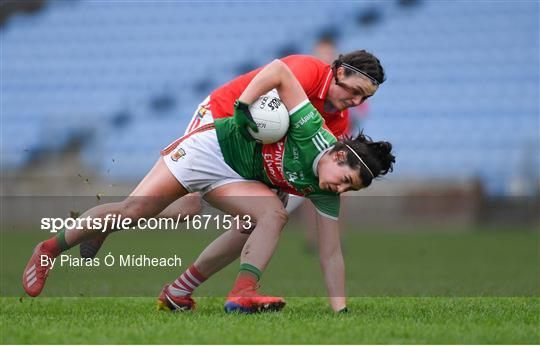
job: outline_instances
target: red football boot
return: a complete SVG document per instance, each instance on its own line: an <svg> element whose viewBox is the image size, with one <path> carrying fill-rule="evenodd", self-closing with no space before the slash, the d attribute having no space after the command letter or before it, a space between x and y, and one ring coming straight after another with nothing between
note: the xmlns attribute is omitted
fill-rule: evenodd
<svg viewBox="0 0 540 346"><path fill-rule="evenodd" d="M43 249L43 241L36 246L30 259L24 270L22 281L24 289L29 296L36 297L41 293L44 287L49 272L51 260L56 257ZM46 256L48 265L41 265L42 256Z"/></svg>
<svg viewBox="0 0 540 346"><path fill-rule="evenodd" d="M171 295L168 291L169 284L165 284L158 298L157 303L157 310L163 310L175 312L180 311L194 310L196 305L195 301L191 297L190 295L186 296L177 296Z"/></svg>
<svg viewBox="0 0 540 346"><path fill-rule="evenodd" d="M251 313L273 311L281 311L286 304L283 298L261 295L257 292L255 287L247 288L237 292L231 292L227 298L224 308L226 313L236 312L245 313Z"/></svg>

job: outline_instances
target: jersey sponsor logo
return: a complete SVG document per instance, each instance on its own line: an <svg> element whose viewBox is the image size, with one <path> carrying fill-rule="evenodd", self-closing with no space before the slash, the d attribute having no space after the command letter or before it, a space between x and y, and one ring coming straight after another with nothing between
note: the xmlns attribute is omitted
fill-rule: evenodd
<svg viewBox="0 0 540 346"><path fill-rule="evenodd" d="M293 145L292 150L293 160L296 162L298 162L300 157L299 152L299 151L298 147L294 146Z"/></svg>
<svg viewBox="0 0 540 346"><path fill-rule="evenodd" d="M312 141L315 146L319 152L320 152L329 147L330 145L326 139L324 138L323 134L319 131L312 139Z"/></svg>
<svg viewBox="0 0 540 346"><path fill-rule="evenodd" d="M181 158L185 156L186 154L185 150L181 148L179 148L171 155L171 159L176 162Z"/></svg>
<svg viewBox="0 0 540 346"><path fill-rule="evenodd" d="M284 147L285 139L283 139L275 143L266 145L263 145L262 152L264 167L266 173L273 185L284 188L293 189L295 188L285 179L283 168L283 157L285 146Z"/></svg>
<svg viewBox="0 0 540 346"><path fill-rule="evenodd" d="M311 111L306 115L299 119L294 125L295 128L297 129L309 122L309 120L310 120L316 117L317 113L316 111Z"/></svg>

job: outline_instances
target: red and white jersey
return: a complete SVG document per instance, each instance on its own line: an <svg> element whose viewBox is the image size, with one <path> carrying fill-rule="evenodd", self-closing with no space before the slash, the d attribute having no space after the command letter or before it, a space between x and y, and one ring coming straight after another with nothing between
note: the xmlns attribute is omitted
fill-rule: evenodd
<svg viewBox="0 0 540 346"><path fill-rule="evenodd" d="M324 105L333 77L331 66L314 57L305 55L291 55L281 59L290 69L302 86L312 104L319 112L325 120L325 124L334 135L339 139L347 133L349 125L349 114L348 110L333 112L328 112L324 110ZM261 67L246 74L242 75L220 87L211 93L210 97L209 108L213 117L216 118L228 117L234 115L234 103L240 96L251 81L255 76L263 67Z"/></svg>

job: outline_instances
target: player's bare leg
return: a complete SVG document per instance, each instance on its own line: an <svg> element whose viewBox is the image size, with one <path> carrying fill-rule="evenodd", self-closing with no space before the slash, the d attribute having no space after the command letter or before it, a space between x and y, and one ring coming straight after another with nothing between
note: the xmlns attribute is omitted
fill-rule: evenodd
<svg viewBox="0 0 540 346"><path fill-rule="evenodd" d="M232 229L222 234L206 247L196 260L194 264L199 271L208 278L227 266L239 257L244 246L250 234L245 234L236 229Z"/></svg>
<svg viewBox="0 0 540 346"><path fill-rule="evenodd" d="M170 285L165 285L158 299L158 309L177 311L182 310L192 310L196 304L191 297L192 292L209 277L223 268L239 257L251 231L242 233L241 230L229 230L213 241L199 256L195 262ZM273 208L281 211L283 202L277 198L275 193L262 184L252 182L246 183L240 182L223 186L207 194L205 198L214 206L232 215L251 215L253 225L263 220L271 218ZM284 304L283 299L275 297L267 297L259 295L255 290L257 280L252 280L253 276L249 273L248 283L252 283L250 287L244 287L244 294L237 297L246 305L244 311L251 312L262 310L281 309ZM277 229L280 223L274 219L269 223Z"/></svg>
<svg viewBox="0 0 540 346"><path fill-rule="evenodd" d="M243 183L235 183L222 186L208 193L205 197L214 207L218 208L231 215L250 215L256 224L254 229L243 248L241 256L241 262L239 274L233 288L229 294L225 308L227 312L236 311L249 313L258 311L279 310L286 304L282 298L261 296L256 292L257 284L263 271L266 267L276 248L283 228L287 221L287 214L280 199L267 187L260 183L250 183L250 185ZM256 197L244 197L246 196L258 196Z"/></svg>
<svg viewBox="0 0 540 346"><path fill-rule="evenodd" d="M194 192L182 197L173 202L157 215L157 217L164 218L174 218L176 219L178 215L185 216L192 216L200 214L202 210L201 196L199 192Z"/></svg>
<svg viewBox="0 0 540 346"><path fill-rule="evenodd" d="M191 295L200 284L235 260L240 257L243 248L249 236L255 227L255 222L252 220L249 224L246 222L241 223L239 229L234 228L222 234L206 247L196 260L182 275L191 270L199 273L202 279L197 282L190 282L190 284L180 285L183 286L181 291L176 291L177 295L182 295L184 296ZM182 212L184 203L177 203L195 194L190 194L173 203L163 211L160 216L167 212L167 217L171 217L176 218L178 214ZM240 184L245 184L246 190L251 190L253 185L250 181L249 183L237 183L234 190L238 193ZM278 193L281 202L285 205L287 205L288 195ZM196 203L201 201L193 201Z"/></svg>
<svg viewBox="0 0 540 346"><path fill-rule="evenodd" d="M187 193L187 191L169 171L161 157L151 170L133 192L122 202L105 204L93 208L82 214L80 218L88 217L105 219L109 215L114 214L124 218L128 217L135 221L141 218L155 216L173 201ZM82 222L82 229L68 229L54 237L38 244L23 273L23 286L28 295L35 296L40 294L44 286L50 266L41 265L41 256L46 256L51 259L57 256L62 252L86 240L101 234L102 229L93 229L89 224Z"/></svg>
<svg viewBox="0 0 540 346"><path fill-rule="evenodd" d="M239 257L242 249L249 235L240 232L234 229L223 233L204 249L195 262L188 268L174 281L170 284L165 284L158 298L157 305L158 310L176 311L195 310L195 301L191 296L195 289L199 286L211 276L225 267Z"/></svg>
<svg viewBox="0 0 540 346"><path fill-rule="evenodd" d="M178 199L171 203L155 217L160 218L172 218L176 219L179 214L184 217L198 215L202 208L201 198L200 193L191 193ZM101 234L91 239L84 241L80 244L80 254L82 258L94 258L103 244L110 232ZM132 195L136 192L134 191Z"/></svg>

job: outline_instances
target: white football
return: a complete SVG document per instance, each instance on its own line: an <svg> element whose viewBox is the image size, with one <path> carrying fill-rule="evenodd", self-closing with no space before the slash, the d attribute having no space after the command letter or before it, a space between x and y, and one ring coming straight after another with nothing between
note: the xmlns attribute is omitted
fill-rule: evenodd
<svg viewBox="0 0 540 346"><path fill-rule="evenodd" d="M249 133L257 140L261 141L264 144L275 143L286 135L289 125L289 113L285 106L279 98L278 93L274 90L273 90L262 96L260 98L250 105L249 109L252 116L257 125L259 131L257 134L248 128Z"/></svg>

